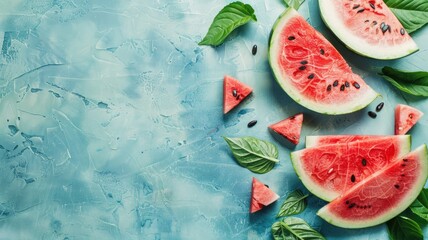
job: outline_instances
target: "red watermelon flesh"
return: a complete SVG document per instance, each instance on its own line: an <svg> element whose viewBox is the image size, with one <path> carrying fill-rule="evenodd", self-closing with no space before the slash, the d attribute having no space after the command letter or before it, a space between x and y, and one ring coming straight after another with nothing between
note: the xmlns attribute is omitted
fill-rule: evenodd
<svg viewBox="0 0 428 240"><path fill-rule="evenodd" d="M352 142L366 140L383 139L387 139L391 136L383 135L326 135L322 136L306 136L306 148L324 145L333 144L349 143Z"/></svg>
<svg viewBox="0 0 428 240"><path fill-rule="evenodd" d="M294 144L297 145L299 142L301 131L303 120L303 113L300 113L273 124L268 127L275 132L282 136Z"/></svg>
<svg viewBox="0 0 428 240"><path fill-rule="evenodd" d="M412 152L392 163L385 168L376 172L372 175L354 186L341 196L319 210L317 214L328 222L334 225L345 228L360 228L374 226L389 220L403 211L416 199L426 182L428 175L428 163L426 146L423 145Z"/></svg>
<svg viewBox="0 0 428 240"><path fill-rule="evenodd" d="M223 88L223 108L224 114L228 113L231 110L244 100L252 91L252 88L249 86L230 76L226 76L224 77Z"/></svg>
<svg viewBox="0 0 428 240"><path fill-rule="evenodd" d="M291 160L294 168L297 174L307 189L317 196L327 201L331 201L364 179L395 161L399 157L404 155L410 151L410 135L395 135L381 139L365 140L347 143L325 145L309 148L291 153Z"/></svg>
<svg viewBox="0 0 428 240"><path fill-rule="evenodd" d="M279 199L279 196L269 188L269 187L253 177L252 182L252 191L251 198L250 213L253 213L260 210L266 206L267 206Z"/></svg>
<svg viewBox="0 0 428 240"><path fill-rule="evenodd" d="M395 109L395 134L398 135L402 135L407 133L417 122L423 115L423 114L424 113L417 109L407 105L402 104L398 104Z"/></svg>

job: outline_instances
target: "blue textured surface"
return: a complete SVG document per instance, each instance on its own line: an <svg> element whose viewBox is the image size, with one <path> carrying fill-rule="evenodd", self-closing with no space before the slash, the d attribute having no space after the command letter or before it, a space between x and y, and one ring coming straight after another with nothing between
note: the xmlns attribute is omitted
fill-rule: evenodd
<svg viewBox="0 0 428 240"><path fill-rule="evenodd" d="M407 103L428 113L426 100L402 95L377 75L381 66L388 65L410 70L427 70L428 52L428 26L413 35L421 50L408 57L393 61L376 61L357 56L346 49L331 34L320 19L317 1L307 0L298 11L337 47L357 73L361 74L370 85L383 96L367 108L356 113L340 116L324 116L304 109L295 103L279 88L272 75L267 62L267 43L272 24L285 8L281 0L264 0L251 3L259 20L238 29L219 48L203 47L196 45L205 34L215 14L230 1L162 0L129 1L119 0L3 0L0 4L0 191L0 239L270 239L270 228L281 203L290 191L303 187L293 171L288 155L291 150L278 143L268 132L267 126L298 112L304 112L305 117L302 135L337 134L393 134L393 109L397 103ZM280 164L267 174L256 175L236 164L221 136L239 137L249 135L274 142L280 149ZM335 228L314 215L324 202L311 195L308 208L300 216L329 239L384 239L388 236L384 225L366 229L348 230ZM235 77L255 88L253 96L225 117L222 113L222 81L225 74ZM252 176L266 183L281 196L280 201L253 215L248 214ZM428 118L424 117L412 130L413 148L425 142L428 133ZM366 115L382 100L386 105L375 120ZM259 122L252 129L245 126L255 118ZM254 57L250 51L255 43L259 52ZM303 148L304 140L296 148Z"/></svg>

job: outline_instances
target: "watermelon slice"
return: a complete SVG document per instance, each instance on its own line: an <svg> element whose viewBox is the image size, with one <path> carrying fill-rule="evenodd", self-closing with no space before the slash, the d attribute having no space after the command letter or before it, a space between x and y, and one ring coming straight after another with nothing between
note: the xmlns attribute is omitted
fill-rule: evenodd
<svg viewBox="0 0 428 240"><path fill-rule="evenodd" d="M324 145L333 144L349 143L352 142L365 140L384 139L389 139L390 137L391 136L379 135L327 135L323 136L306 136L305 143L306 141L306 148L307 148Z"/></svg>
<svg viewBox="0 0 428 240"><path fill-rule="evenodd" d="M253 177L252 182L252 191L251 198L250 213L253 213L260 210L266 206L267 206L279 199L279 196L269 188L269 187Z"/></svg>
<svg viewBox="0 0 428 240"><path fill-rule="evenodd" d="M223 85L223 110L224 114L228 113L231 110L244 100L252 91L251 87L245 84L230 76L225 75Z"/></svg>
<svg viewBox="0 0 428 240"><path fill-rule="evenodd" d="M428 175L428 159L426 146L423 145L412 152L396 161L357 184L341 196L319 210L317 214L328 222L334 225L345 228L362 228L377 225L386 221L394 217L403 211L416 199L426 182Z"/></svg>
<svg viewBox="0 0 428 240"><path fill-rule="evenodd" d="M322 18L326 24L341 41L350 49L361 55L377 59L396 59L410 54L418 50L418 47L393 13L382 0L357 0L353 1L345 0L319 0L319 4Z"/></svg>
<svg viewBox="0 0 428 240"><path fill-rule="evenodd" d="M307 189L320 198L328 201L332 200L372 174L378 171L397 159L410 151L410 135L395 135L381 139L375 139L365 140L347 143L323 145L318 147L309 148L291 153L291 160L294 168L297 174Z"/></svg>
<svg viewBox="0 0 428 240"><path fill-rule="evenodd" d="M365 107L375 99L378 95L374 90L367 85L361 77L353 73L350 67L333 45L311 26L292 8L288 8L279 18L276 22L271 33L269 48L269 62L275 77L279 84L288 95L298 103L307 108L317 112L328 114L343 114L353 112Z"/></svg>
<svg viewBox="0 0 428 240"><path fill-rule="evenodd" d="M402 135L407 133L417 122L423 115L423 114L424 113L417 109L407 105L402 104L398 104L395 109L395 134L398 135Z"/></svg>
<svg viewBox="0 0 428 240"><path fill-rule="evenodd" d="M299 113L274 124L270 125L269 128L270 129L282 136L294 144L297 145L299 142L301 131L303 120L303 113Z"/></svg>

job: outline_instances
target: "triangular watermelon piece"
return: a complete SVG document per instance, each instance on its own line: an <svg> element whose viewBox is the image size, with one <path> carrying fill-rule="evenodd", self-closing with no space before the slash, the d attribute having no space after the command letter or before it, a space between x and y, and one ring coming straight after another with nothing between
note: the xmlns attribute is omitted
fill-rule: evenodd
<svg viewBox="0 0 428 240"><path fill-rule="evenodd" d="M395 109L395 134L398 135L403 135L407 133L417 122L423 115L423 114L424 113L417 109L407 105L402 104L398 104Z"/></svg>
<svg viewBox="0 0 428 240"><path fill-rule="evenodd" d="M253 213L260 210L264 207L269 205L279 199L279 195L272 191L269 187L253 177L252 182L252 189L251 200L250 213Z"/></svg>
<svg viewBox="0 0 428 240"><path fill-rule="evenodd" d="M224 79L223 90L223 104L224 102L223 108L224 114L226 114L240 103L252 92L252 88L249 86L245 84L230 76L225 75Z"/></svg>
<svg viewBox="0 0 428 240"><path fill-rule="evenodd" d="M303 120L303 113L300 113L285 119L277 123L270 125L269 128L280 135L284 137L292 143L296 145L299 143L299 142L301 131Z"/></svg>

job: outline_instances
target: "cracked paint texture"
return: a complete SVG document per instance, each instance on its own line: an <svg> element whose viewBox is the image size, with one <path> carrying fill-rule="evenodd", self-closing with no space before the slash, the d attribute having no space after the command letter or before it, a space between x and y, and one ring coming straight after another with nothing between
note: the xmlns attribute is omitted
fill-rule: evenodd
<svg viewBox="0 0 428 240"><path fill-rule="evenodd" d="M307 0L298 11L334 44L357 73L383 96L363 111L341 116L325 116L307 110L295 103L279 88L272 75L267 61L268 39L272 25L285 7L280 0L264 0L251 3L259 20L235 30L222 45L217 48L198 46L216 13L230 1L162 0L129 1L117 0L41 0L37 1L3 0L0 6L0 239L194 239L269 239L270 228L285 196L296 188L305 189L295 174L289 159L290 149L278 142L267 130L268 125L300 112L305 114L302 136L326 134L393 134L393 111L396 104L406 103L428 113L426 100L403 95L394 89L377 75L381 67L387 65L409 70L427 70L428 50L428 26L412 35L420 48L419 52L403 59L385 62L363 58L347 50L322 23L316 0ZM280 163L268 174L256 175L236 164L222 136L253 136L273 142L280 148ZM333 227L316 216L316 211L326 203L311 195L308 208L300 216L329 239L383 239L388 236L384 225L368 229L346 230ZM225 74L236 77L254 88L254 95L225 117L222 112L222 81ZM255 176L269 186L282 197L278 202L258 213L249 215L251 180ZM423 118L411 131L414 147L424 143L428 134L428 118ZM382 100L386 105L375 120L366 115ZM259 122L252 128L247 128L247 123L255 118ZM255 43L259 47L255 57L250 51ZM304 140L294 149L304 148Z"/></svg>

